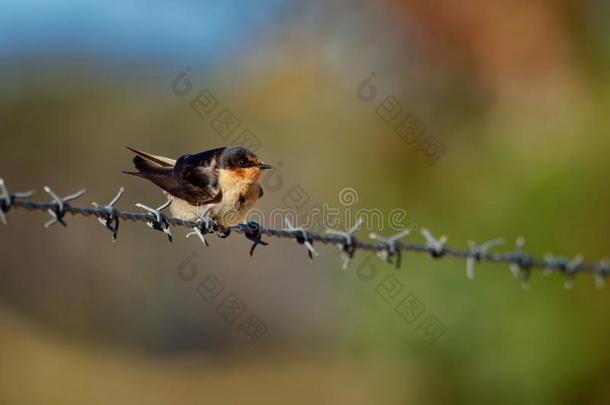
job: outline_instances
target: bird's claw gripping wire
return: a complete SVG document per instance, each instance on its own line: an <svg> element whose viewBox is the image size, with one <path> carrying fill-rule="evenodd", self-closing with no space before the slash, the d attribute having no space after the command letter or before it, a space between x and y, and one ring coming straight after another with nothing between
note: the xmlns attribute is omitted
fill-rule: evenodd
<svg viewBox="0 0 610 405"><path fill-rule="evenodd" d="M92 204L95 208L103 212L104 212L104 217L98 217L98 221L103 225L110 231L112 232L112 238L113 242L116 242L120 223L119 218L117 214L115 206L120 199L124 193L124 189L125 188L121 187L118 192L115 196L107 205L101 206L94 202Z"/></svg>
<svg viewBox="0 0 610 405"><path fill-rule="evenodd" d="M187 239L191 236L197 236L204 245L204 246L209 247L209 243L207 241L205 237L206 234L214 232L218 226L216 222L211 217L207 216L211 208L208 208L204 213L200 213L193 210L193 213L197 218L197 224L191 229L193 230L186 235Z"/></svg>
<svg viewBox="0 0 610 405"><path fill-rule="evenodd" d="M146 223L150 228L163 232L167 235L169 241L172 242L173 238L170 226L168 222L163 214L161 214L161 211L167 208L172 203L172 199L168 199L168 201L156 209L151 208L145 205L140 203L136 203L135 206L149 212L153 217L149 217Z"/></svg>
<svg viewBox="0 0 610 405"><path fill-rule="evenodd" d="M219 226L217 231L217 236L222 239L224 239L228 238L231 234L231 229Z"/></svg>
<svg viewBox="0 0 610 405"><path fill-rule="evenodd" d="M327 229L326 232L327 234L340 236L344 239L341 243L337 243L337 246L340 250L342 255L343 263L342 267L345 271L348 268L350 263L354 256L356 249L356 240L353 234L359 229L363 222L363 218L358 218L355 224L347 231L342 231L331 229Z"/></svg>
<svg viewBox="0 0 610 405"><path fill-rule="evenodd" d="M469 249L469 254L466 259L467 273L467 277L470 279L474 279L475 274L474 267L475 263L480 263L483 256L487 255L488 251L493 248L503 244L505 239L500 238L496 238L498 239L491 240L479 245L472 241L468 241Z"/></svg>
<svg viewBox="0 0 610 405"><path fill-rule="evenodd" d="M249 253L251 257L252 257L256 248L259 244L265 246L269 244L262 240L263 229L258 223L254 222L248 222L245 226L245 230L244 234L247 239L253 242L252 246Z"/></svg>
<svg viewBox="0 0 610 405"><path fill-rule="evenodd" d="M289 218L285 218L285 220L288 230L295 233L295 238L298 243L303 245L307 248L309 261L313 261L314 257L319 255L313 246L313 240L311 236L307 230L303 228L295 228Z"/></svg>
<svg viewBox="0 0 610 405"><path fill-rule="evenodd" d="M369 236L370 238L378 241L384 245L385 249L379 251L377 254L381 259L390 262L392 257L396 256L395 265L397 269L401 267L402 257L402 253L399 247L400 240L411 234L411 229L405 229L405 230L397 234L387 238L379 235L375 233L370 233Z"/></svg>
<svg viewBox="0 0 610 405"><path fill-rule="evenodd" d="M82 196L86 192L85 188L73 194L67 196L61 199L49 186L44 186L44 191L52 197L53 201L53 208L48 210L48 212L53 218L44 225L45 228L47 228L54 224L59 223L65 227L68 226L63 219L65 215L66 211L66 206L68 202L76 199Z"/></svg>
<svg viewBox="0 0 610 405"><path fill-rule="evenodd" d="M442 257L445 253L444 248L447 241L448 237L444 235L437 239L433 236L429 230L425 228L421 229L421 233L426 240L426 248L429 250L431 257L437 259Z"/></svg>

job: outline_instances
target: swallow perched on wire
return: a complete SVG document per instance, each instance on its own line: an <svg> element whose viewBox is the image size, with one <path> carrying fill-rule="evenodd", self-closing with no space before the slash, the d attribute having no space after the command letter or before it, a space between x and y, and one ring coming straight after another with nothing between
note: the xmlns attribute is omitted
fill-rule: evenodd
<svg viewBox="0 0 610 405"><path fill-rule="evenodd" d="M243 147L232 146L219 148L195 154L182 156L176 160L147 153L128 147L136 155L133 160L137 172L123 172L128 174L147 179L162 189L171 202L169 208L172 216L185 220L196 220L199 216L204 215L214 220L220 227L225 228L243 222L248 212L263 195L263 190L258 181L263 171L272 167L259 159L254 153Z"/></svg>

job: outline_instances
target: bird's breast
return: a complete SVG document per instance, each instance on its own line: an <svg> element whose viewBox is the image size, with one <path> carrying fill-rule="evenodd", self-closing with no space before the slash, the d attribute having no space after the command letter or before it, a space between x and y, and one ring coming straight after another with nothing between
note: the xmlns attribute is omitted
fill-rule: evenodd
<svg viewBox="0 0 610 405"><path fill-rule="evenodd" d="M170 206L170 210L173 216L186 220L197 220L196 212L202 215L206 215L217 221L220 226L227 227L240 223L244 221L248 213L254 206L261 194L261 186L257 183L246 182L242 177L221 171L219 175L219 185L222 191L222 199L218 203L195 206L183 200L174 197Z"/></svg>

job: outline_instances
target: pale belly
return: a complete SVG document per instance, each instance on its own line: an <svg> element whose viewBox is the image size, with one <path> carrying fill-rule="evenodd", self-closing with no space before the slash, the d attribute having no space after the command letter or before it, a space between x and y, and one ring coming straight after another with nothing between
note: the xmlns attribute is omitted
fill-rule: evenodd
<svg viewBox="0 0 610 405"><path fill-rule="evenodd" d="M235 192L229 192L223 193L223 197L220 203L197 206L192 205L185 201L174 197L170 206L169 209L172 216L180 219L193 221L197 220L197 213L201 215L205 215L213 219L221 226L226 228L230 226L244 222L248 213L254 206L260 195L261 188L259 184L255 183L242 190L235 190Z"/></svg>

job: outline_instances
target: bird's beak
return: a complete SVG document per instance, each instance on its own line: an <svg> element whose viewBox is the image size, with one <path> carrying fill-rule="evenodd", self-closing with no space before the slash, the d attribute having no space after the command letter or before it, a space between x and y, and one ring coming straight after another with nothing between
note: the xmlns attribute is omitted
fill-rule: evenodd
<svg viewBox="0 0 610 405"><path fill-rule="evenodd" d="M260 163L258 167L263 170L265 170L272 169L274 167L270 165L265 163Z"/></svg>

